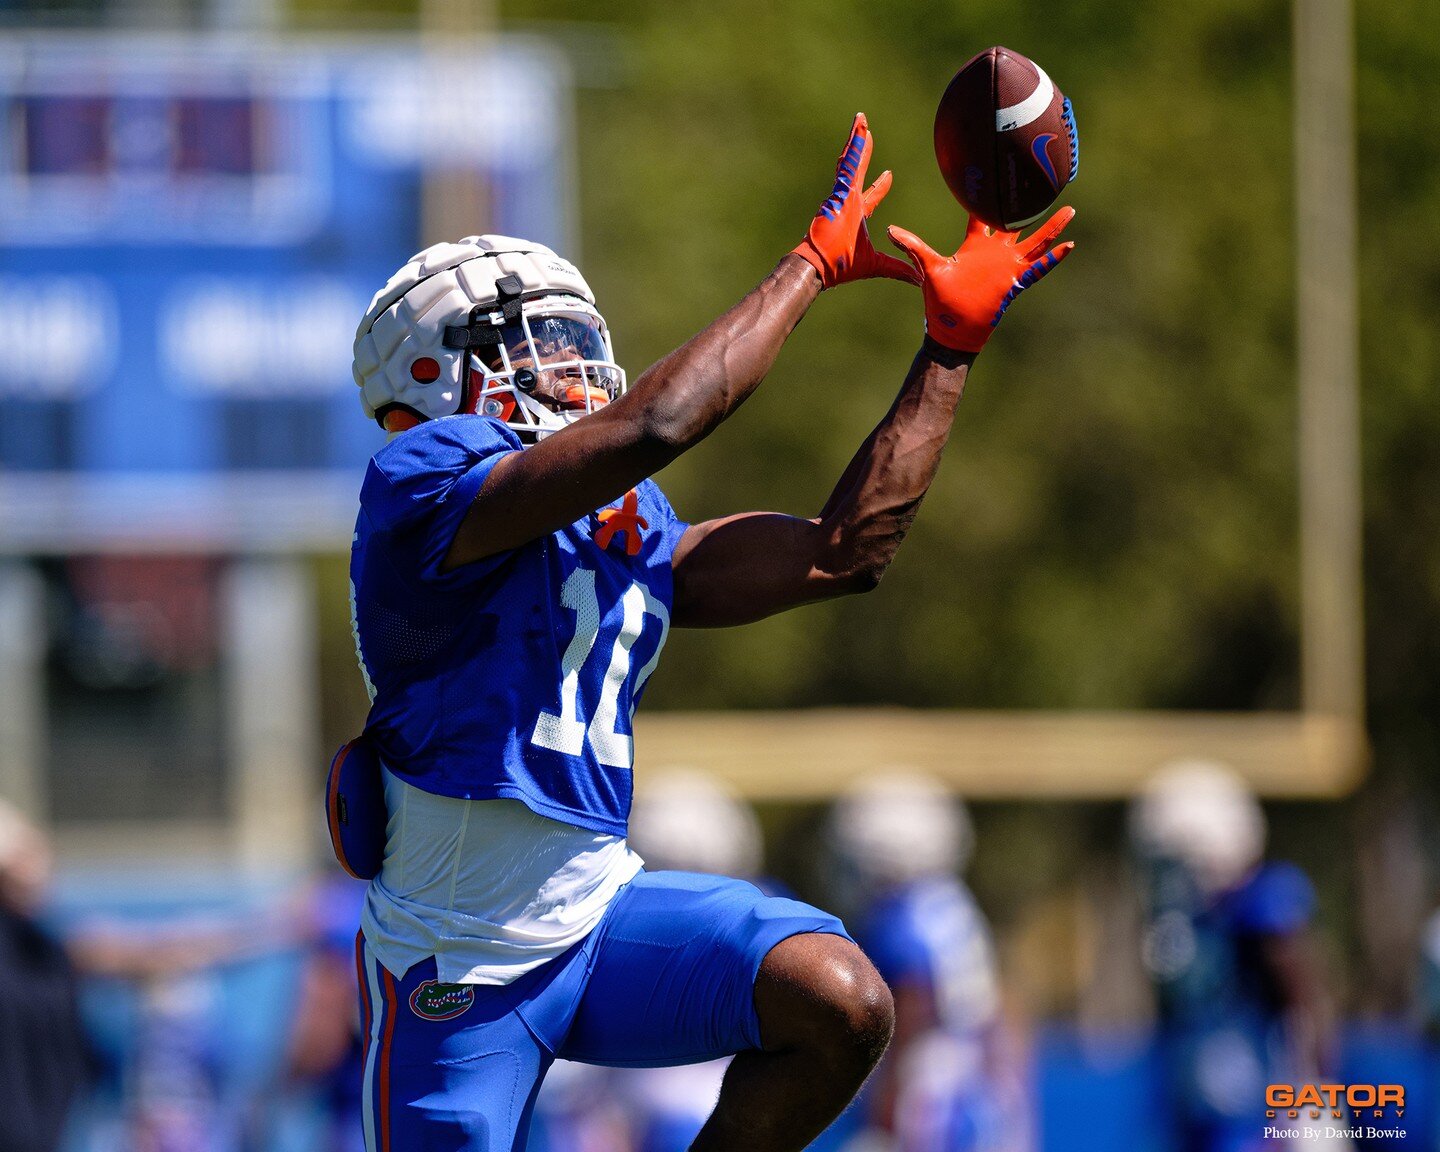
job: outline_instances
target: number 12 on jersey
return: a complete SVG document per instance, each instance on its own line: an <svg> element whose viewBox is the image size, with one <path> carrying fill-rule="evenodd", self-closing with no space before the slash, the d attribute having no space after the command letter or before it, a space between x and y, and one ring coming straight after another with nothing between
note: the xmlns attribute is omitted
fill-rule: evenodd
<svg viewBox="0 0 1440 1152"><path fill-rule="evenodd" d="M633 703L656 666L669 630L669 614L664 604L639 582L632 582L621 598L623 618L609 655L596 701L581 699L581 674L591 656L603 624L596 589L596 573L579 566L563 581L560 604L576 613L576 629L563 654L559 714L541 711L530 739L534 745L572 756L581 755L587 738L597 760L608 767L629 768L633 766L632 737L619 729L619 694L630 674L632 647L641 634L647 614L660 620L661 632L654 653L637 674L631 692L632 704L626 726L633 717ZM593 707L587 723L583 710Z"/></svg>

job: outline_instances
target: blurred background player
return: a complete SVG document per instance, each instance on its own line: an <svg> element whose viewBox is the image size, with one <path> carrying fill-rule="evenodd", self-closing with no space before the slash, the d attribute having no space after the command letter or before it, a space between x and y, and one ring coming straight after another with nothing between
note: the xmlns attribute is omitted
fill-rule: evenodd
<svg viewBox="0 0 1440 1152"><path fill-rule="evenodd" d="M86 1079L90 1060L80 1018L77 973L63 944L39 920L50 877L51 855L47 839L9 803L0 799L0 1148L7 1152L50 1152L59 1146L69 1107Z"/></svg>
<svg viewBox="0 0 1440 1152"><path fill-rule="evenodd" d="M1025 1102L1026 1082L1017 1034L1005 1015L994 947L986 919L961 877L974 848L973 828L965 805L936 780L904 770L882 772L855 782L832 810L829 825L830 846L836 861L841 900L857 930L855 935L891 987L896 1003L896 1032L890 1050L862 1097L861 1115L867 1128L847 1148L892 1148L900 1152L996 1152L1031 1148L1032 1127Z"/></svg>
<svg viewBox="0 0 1440 1152"><path fill-rule="evenodd" d="M1239 1152L1264 1146L1256 1115L1266 1084L1314 1082L1334 1069L1335 1054L1329 1006L1310 935L1316 899L1308 877L1294 864L1263 861L1267 825L1260 805L1246 784L1223 764L1185 760L1165 766L1150 779L1131 809L1131 836L1138 856L1145 907L1144 960L1154 984L1159 1018L1158 1038L1168 1094L1161 1114L1170 1119L1175 1147L1183 1152Z"/></svg>
<svg viewBox="0 0 1440 1152"><path fill-rule="evenodd" d="M79 1140L84 1147L114 1147L126 1152L234 1152L249 1147L256 1133L255 1101L246 1095L231 1063L234 1040L224 1029L224 975L248 962L290 948L297 938L290 909L281 906L226 913L177 913L146 921L113 916L60 918L52 903L51 847L47 837L6 802L0 800L0 1152L46 1152ZM72 1113L72 1103L87 1081L117 1104L113 1121ZM90 981L112 1017L123 1020L118 1038L81 1010L81 979ZM359 914L356 899L345 914L352 924ZM353 973L344 992L353 997Z"/></svg>
<svg viewBox="0 0 1440 1152"><path fill-rule="evenodd" d="M365 895L365 884L330 868L309 886L297 902L295 931L300 947L299 970L279 1074L278 1096L285 1102L276 1119L276 1142L285 1148L303 1148L318 1152L363 1152L363 1131L360 1121L362 1046L355 953L357 928Z"/></svg>

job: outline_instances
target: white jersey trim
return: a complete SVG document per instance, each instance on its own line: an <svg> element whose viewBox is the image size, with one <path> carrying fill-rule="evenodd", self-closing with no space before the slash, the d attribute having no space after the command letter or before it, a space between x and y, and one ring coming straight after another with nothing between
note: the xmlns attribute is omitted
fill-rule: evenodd
<svg viewBox="0 0 1440 1152"><path fill-rule="evenodd" d="M398 978L416 963L434 955L439 983L506 984L563 953L591 932L619 891L644 865L624 838L577 827L538 815L514 799L466 800L425 792L386 770L387 842L383 867L369 888L360 926L376 959Z"/></svg>

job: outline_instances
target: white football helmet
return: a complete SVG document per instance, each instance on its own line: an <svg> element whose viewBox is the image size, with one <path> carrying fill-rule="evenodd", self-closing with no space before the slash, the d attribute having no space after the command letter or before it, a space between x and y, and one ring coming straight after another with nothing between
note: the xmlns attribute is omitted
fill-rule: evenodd
<svg viewBox="0 0 1440 1152"><path fill-rule="evenodd" d="M1251 788L1228 766L1211 761L1185 760L1165 764L1148 779L1129 810L1131 840L1143 855L1172 859L1187 867L1207 894L1223 893L1243 879L1263 858L1267 827L1263 811Z"/></svg>
<svg viewBox="0 0 1440 1152"><path fill-rule="evenodd" d="M627 379L614 359L608 331L589 286L575 267L542 244L498 235L481 235L431 246L410 259L375 296L355 333L353 371L366 414L393 433L423 420L464 413L481 413L504 421L530 443L615 399L624 391Z"/></svg>
<svg viewBox="0 0 1440 1152"><path fill-rule="evenodd" d="M832 809L828 828L831 846L847 866L857 872L867 886L884 889L931 877L953 875L966 869L974 847L974 830L966 805L940 781L912 769L896 766L859 778L848 785Z"/></svg>
<svg viewBox="0 0 1440 1152"><path fill-rule="evenodd" d="M672 769L656 775L637 792L629 820L629 840L651 868L722 875L745 879L757 876L761 865L761 832L753 810L716 777L691 769Z"/></svg>

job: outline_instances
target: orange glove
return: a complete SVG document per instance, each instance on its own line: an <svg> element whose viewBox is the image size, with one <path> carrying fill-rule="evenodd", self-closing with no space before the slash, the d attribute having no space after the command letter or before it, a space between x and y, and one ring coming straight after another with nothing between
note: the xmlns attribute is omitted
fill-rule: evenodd
<svg viewBox="0 0 1440 1152"><path fill-rule="evenodd" d="M865 222L887 193L892 183L892 174L887 170L861 195L854 195L855 190L863 187L873 147L873 140L864 113L856 116L846 147L838 160L833 190L813 218L805 239L793 251L809 262L820 276L823 289L858 279L885 277L918 284L920 279L906 263L874 250Z"/></svg>
<svg viewBox="0 0 1440 1152"><path fill-rule="evenodd" d="M981 349L1014 299L1055 267L1074 248L1073 242L1050 248L1074 216L1074 209L1064 206L1027 240L1020 240L1020 233L993 229L971 216L962 246L952 257L943 257L912 233L892 225L887 231L893 243L907 253L921 279L928 337L951 349L974 353Z"/></svg>

